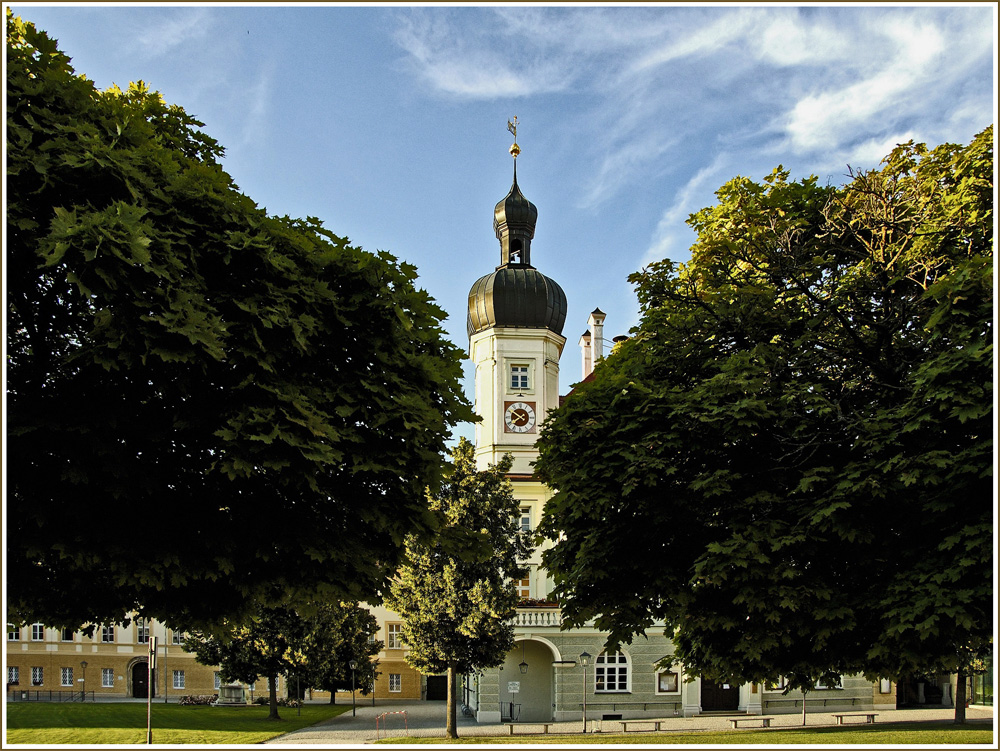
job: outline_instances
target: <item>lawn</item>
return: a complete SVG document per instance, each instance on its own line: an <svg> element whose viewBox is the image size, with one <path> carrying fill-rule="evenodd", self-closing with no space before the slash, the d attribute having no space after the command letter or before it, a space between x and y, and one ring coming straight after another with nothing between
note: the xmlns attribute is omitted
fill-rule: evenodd
<svg viewBox="0 0 1000 751"><path fill-rule="evenodd" d="M791 744L851 745L855 744L886 745L980 744L993 746L992 726L988 724L975 724L963 726L943 722L939 723L899 723L890 725L857 727L833 727L769 730L743 730L723 732L649 732L560 735L534 735L483 737L473 736L451 740L443 738L395 738L377 742L392 744L440 744L444 743L493 744L563 744L575 746L585 744L711 744L740 745L760 744L769 746Z"/></svg>
<svg viewBox="0 0 1000 751"><path fill-rule="evenodd" d="M296 709L281 707L280 711L281 721L267 720L268 708L263 706L235 707L184 706L174 704L153 703L152 708L152 737L155 744L254 744L328 719L350 710L350 705L305 704L299 716ZM7 736L5 744L146 744L146 703L6 703L7 719Z"/></svg>

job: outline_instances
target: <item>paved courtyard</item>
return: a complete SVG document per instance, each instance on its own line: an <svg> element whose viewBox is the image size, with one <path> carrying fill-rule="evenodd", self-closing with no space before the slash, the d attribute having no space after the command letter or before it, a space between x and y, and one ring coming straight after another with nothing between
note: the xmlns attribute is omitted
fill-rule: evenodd
<svg viewBox="0 0 1000 751"><path fill-rule="evenodd" d="M376 738L375 720L377 716L388 713L380 722L386 729L378 731L381 738L405 736L444 737L445 702L415 702L382 700L374 707L370 704L358 704L356 717L348 712L325 722L267 741L272 744L307 745L360 745L374 742ZM880 710L876 723L952 720L954 716L954 709ZM671 718L663 720L662 729L668 731L730 730L727 717L701 716L689 718ZM464 737L506 736L509 732L507 726L495 724L479 724L459 713L458 734ZM790 728L803 726L801 714L771 715L771 728ZM550 733L581 733L581 720L551 724ZM835 725L833 713L808 713L807 726ZM992 708L969 707L967 717L971 720L991 721L994 717ZM524 723L514 731L518 734L541 730L540 726ZM605 732L619 732L620 726L616 721L605 721L601 729ZM593 733L602 723L590 720L587 729Z"/></svg>

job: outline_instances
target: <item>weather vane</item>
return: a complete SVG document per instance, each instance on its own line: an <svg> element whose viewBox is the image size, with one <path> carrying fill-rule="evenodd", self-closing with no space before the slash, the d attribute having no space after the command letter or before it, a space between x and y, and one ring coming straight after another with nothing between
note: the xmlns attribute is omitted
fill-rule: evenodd
<svg viewBox="0 0 1000 751"><path fill-rule="evenodd" d="M514 142L509 151L515 161L521 150L517 144L517 129L518 119L515 114L513 121L508 120L507 129L514 135Z"/></svg>

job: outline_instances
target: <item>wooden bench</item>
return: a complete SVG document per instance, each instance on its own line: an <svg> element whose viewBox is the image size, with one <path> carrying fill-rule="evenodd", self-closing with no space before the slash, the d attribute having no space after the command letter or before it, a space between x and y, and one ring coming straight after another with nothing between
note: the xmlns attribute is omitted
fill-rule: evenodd
<svg viewBox="0 0 1000 751"><path fill-rule="evenodd" d="M662 720L645 720L637 719L635 720L622 720L618 721L622 728L622 732L624 733L628 732L628 726L633 724L633 726L642 724L649 725L648 730L656 731L660 731Z"/></svg>
<svg viewBox="0 0 1000 751"><path fill-rule="evenodd" d="M865 724L873 724L878 713L871 712L873 713L850 713L836 714L832 715L837 719L837 725L843 725L844 718L853 717L865 717L866 719Z"/></svg>
<svg viewBox="0 0 1000 751"><path fill-rule="evenodd" d="M751 717L729 718L729 720L733 729L737 729L740 723L754 722L755 723L759 722L761 728L769 728L772 717L753 716Z"/></svg>
<svg viewBox="0 0 1000 751"><path fill-rule="evenodd" d="M515 726L524 727L537 727L539 726L544 727L542 733L547 734L549 733L549 728L552 723L512 723L502 723L508 727L510 736L513 736Z"/></svg>

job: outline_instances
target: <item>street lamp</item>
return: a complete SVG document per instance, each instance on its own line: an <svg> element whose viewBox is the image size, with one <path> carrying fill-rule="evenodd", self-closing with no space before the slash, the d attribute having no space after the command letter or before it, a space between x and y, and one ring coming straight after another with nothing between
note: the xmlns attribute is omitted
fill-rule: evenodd
<svg viewBox="0 0 1000 751"><path fill-rule="evenodd" d="M583 668L583 733L587 733L587 710L586 706L587 694L587 669L591 655L585 651L580 654L580 661Z"/></svg>
<svg viewBox="0 0 1000 751"><path fill-rule="evenodd" d="M88 662L84 660L80 663L82 671L82 684L81 701L85 701L86 685L86 669Z"/></svg>
<svg viewBox="0 0 1000 751"><path fill-rule="evenodd" d="M352 716L356 716L355 688L355 670L357 666L357 661L352 659L348 662L352 672Z"/></svg>

